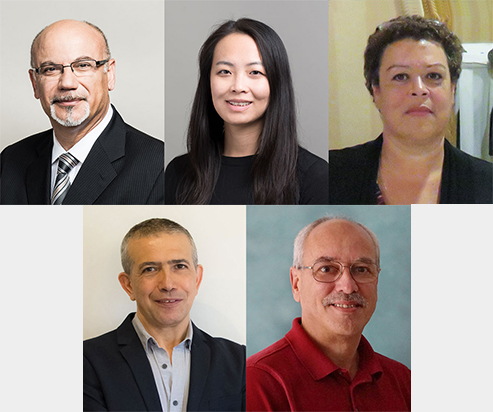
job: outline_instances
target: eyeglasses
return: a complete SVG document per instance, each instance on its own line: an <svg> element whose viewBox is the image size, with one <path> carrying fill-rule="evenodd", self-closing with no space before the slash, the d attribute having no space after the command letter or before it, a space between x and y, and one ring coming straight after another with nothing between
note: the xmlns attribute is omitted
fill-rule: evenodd
<svg viewBox="0 0 493 412"><path fill-rule="evenodd" d="M34 69L36 73L46 77L57 77L61 75L64 71L64 67L70 67L72 71L77 77L91 76L98 67L106 63L111 59L108 59L97 61L93 59L88 59L86 60L80 60L73 62L69 65L55 64L46 64Z"/></svg>
<svg viewBox="0 0 493 412"><path fill-rule="evenodd" d="M355 262L349 265L343 265L341 262L329 260L321 260L316 262L311 266L298 267L299 270L311 269L313 277L316 281L324 283L331 283L336 281L341 278L344 268L348 267L353 278L357 283L371 283L377 280L380 269L375 263L359 262Z"/></svg>

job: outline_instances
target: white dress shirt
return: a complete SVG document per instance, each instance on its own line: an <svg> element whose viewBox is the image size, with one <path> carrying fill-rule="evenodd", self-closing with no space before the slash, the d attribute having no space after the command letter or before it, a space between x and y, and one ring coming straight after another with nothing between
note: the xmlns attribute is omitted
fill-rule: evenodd
<svg viewBox="0 0 493 412"><path fill-rule="evenodd" d="M110 105L105 117L88 133L71 148L67 151L80 162L68 173L70 182L72 184L76 176L83 164L95 142L107 126L112 118L113 112L111 105ZM51 171L51 188L50 195L52 195L55 184L57 174L58 160L61 155L67 152L58 141L53 130L52 168Z"/></svg>
<svg viewBox="0 0 493 412"><path fill-rule="evenodd" d="M193 334L193 329L190 321L186 335L183 341L173 348L171 363L169 357L165 349L161 348L156 341L146 330L136 314L133 319L132 323L142 343L151 367L156 385L159 395L163 411L178 412L186 412L187 406L189 388L191 357L191 349Z"/></svg>

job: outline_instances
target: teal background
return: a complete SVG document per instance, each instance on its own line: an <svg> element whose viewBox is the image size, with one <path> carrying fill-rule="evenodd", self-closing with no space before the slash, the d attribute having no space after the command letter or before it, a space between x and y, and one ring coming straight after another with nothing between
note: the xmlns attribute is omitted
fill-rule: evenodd
<svg viewBox="0 0 493 412"><path fill-rule="evenodd" d="M403 363L407 366L411 367L411 210L409 206L247 206L247 357L263 349L281 338L290 330L293 319L301 315L300 305L292 298L289 271L292 264L293 242L297 234L304 226L325 215L343 215L363 224L372 230L379 239L381 252L381 269L378 290L378 303L375 313L363 332L375 351Z"/></svg>

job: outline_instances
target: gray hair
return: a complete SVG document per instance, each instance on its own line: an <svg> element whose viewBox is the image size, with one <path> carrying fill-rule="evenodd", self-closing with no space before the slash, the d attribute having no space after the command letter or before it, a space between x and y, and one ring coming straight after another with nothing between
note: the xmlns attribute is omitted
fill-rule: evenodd
<svg viewBox="0 0 493 412"><path fill-rule="evenodd" d="M87 21L82 22L87 24L93 28L103 37L105 44L105 48L103 58L105 60L111 58L111 54L108 41L103 31L97 26ZM30 54L30 63L32 68L35 68L34 56L36 47L36 44L38 39L48 26L44 27L35 37L31 45ZM107 64L105 64L105 73L108 68Z"/></svg>
<svg viewBox="0 0 493 412"><path fill-rule="evenodd" d="M324 216L309 224L300 230L294 241L293 256L293 267L300 268L303 264L304 245L307 238L311 231L321 224L331 220L342 220L353 223L365 230L374 242L377 259L377 266L380 266L380 250L378 238L376 236L370 229L358 222L344 216Z"/></svg>
<svg viewBox="0 0 493 412"><path fill-rule="evenodd" d="M195 267L196 268L198 264L198 255L195 243L190 233L184 227L177 223L168 219L162 218L152 218L139 223L131 228L122 240L121 249L121 261L124 272L130 275L132 265L132 261L128 253L128 244L131 239L136 239L153 236L158 236L161 234L183 234L187 236L190 242L192 249L192 260Z"/></svg>

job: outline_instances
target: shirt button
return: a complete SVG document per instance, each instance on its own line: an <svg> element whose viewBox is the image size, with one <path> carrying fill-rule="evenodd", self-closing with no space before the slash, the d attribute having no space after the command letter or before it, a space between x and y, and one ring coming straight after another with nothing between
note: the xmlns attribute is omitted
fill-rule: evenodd
<svg viewBox="0 0 493 412"><path fill-rule="evenodd" d="M162 364L162 368L165 369L167 369L168 365L167 367L167 364Z"/></svg>
<svg viewBox="0 0 493 412"><path fill-rule="evenodd" d="M173 400L173 405L176 406L178 405L178 401L176 399L174 402Z"/></svg>

